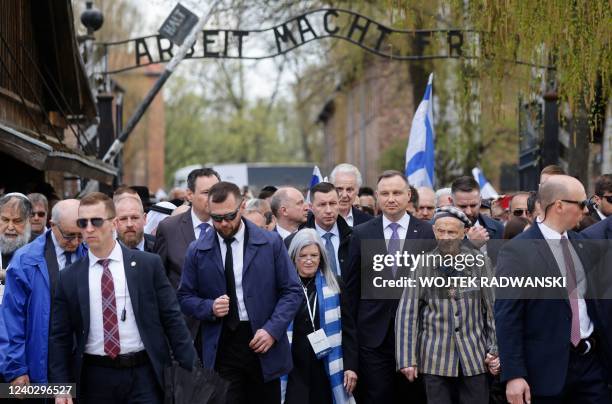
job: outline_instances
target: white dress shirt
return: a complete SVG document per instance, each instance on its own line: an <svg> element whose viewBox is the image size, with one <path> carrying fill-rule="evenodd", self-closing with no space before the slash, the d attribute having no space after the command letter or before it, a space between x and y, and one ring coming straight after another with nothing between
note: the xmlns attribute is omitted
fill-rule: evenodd
<svg viewBox="0 0 612 404"><path fill-rule="evenodd" d="M248 315L244 301L244 297L242 285L243 266L244 256L244 247L245 225L241 220L239 231L233 236L236 239L231 243L234 276L238 310L238 312L240 321L249 321ZM225 262L227 247L223 238L217 233L223 264L225 267Z"/></svg>
<svg viewBox="0 0 612 404"><path fill-rule="evenodd" d="M354 220L352 208L350 208L346 217L343 217L347 224L352 228L354 223Z"/></svg>
<svg viewBox="0 0 612 404"><path fill-rule="evenodd" d="M109 269L112 275L114 287L120 342L120 354L136 353L145 349L139 333L126 281L125 270L138 270L131 267L125 268L123 260L123 254L119 243L115 241L115 245L109 256ZM105 356L102 303L101 282L103 267L98 261L103 258L94 256L90 248L88 252L89 260L89 303L90 319L88 339L85 348L86 354ZM124 307L126 312L125 322L121 320Z"/></svg>
<svg viewBox="0 0 612 404"><path fill-rule="evenodd" d="M323 241L325 246L325 240L323 236L329 232L333 234L331 241L334 249L335 255L336 267L338 270L338 274L341 275L341 269L339 260L338 255L340 240L340 236L338 227L336 222L333 226L328 232L315 223L315 228L318 234Z"/></svg>
<svg viewBox="0 0 612 404"><path fill-rule="evenodd" d="M282 227L277 223L276 228L277 231L283 240L292 234L294 233L290 231L285 229Z"/></svg>
<svg viewBox="0 0 612 404"><path fill-rule="evenodd" d="M588 314L586 303L583 297L586 293L587 283L585 276L585 272L580 259L570 242L568 244L576 274L576 280L578 292L578 303L580 327L580 334L582 339L589 337L593 331L593 325ZM561 234L543 223L538 223L539 228L547 242L556 261L562 276L566 276L566 267L563 252L560 241L562 236L567 238L567 232Z"/></svg>
<svg viewBox="0 0 612 404"><path fill-rule="evenodd" d="M145 243L144 234L143 237L139 243L137 244L136 248L141 251L145 251L144 249Z"/></svg>
<svg viewBox="0 0 612 404"><path fill-rule="evenodd" d="M200 234L201 230L198 226L203 223L198 217L195 213L192 207L191 211L191 215L193 226L195 238L196 240L199 239ZM212 219L208 218L210 219L205 223L209 224L211 229L215 228L214 227L213 224Z"/></svg>
<svg viewBox="0 0 612 404"><path fill-rule="evenodd" d="M66 265L66 261L65 250L60 247L58 241L53 232L52 230L51 232L51 236L54 247L56 258L57 264L58 262L58 267L60 271L64 269ZM71 258L73 263L77 259L76 252L77 251L73 252L72 251L72 256Z"/></svg>
<svg viewBox="0 0 612 404"><path fill-rule="evenodd" d="M403 251L403 247L405 241L410 220L410 216L406 213L400 220L395 223L399 223L399 227L397 230L400 240L400 251ZM383 215L383 230L386 243L388 248L388 243L392 236L393 231L389 225L393 222Z"/></svg>

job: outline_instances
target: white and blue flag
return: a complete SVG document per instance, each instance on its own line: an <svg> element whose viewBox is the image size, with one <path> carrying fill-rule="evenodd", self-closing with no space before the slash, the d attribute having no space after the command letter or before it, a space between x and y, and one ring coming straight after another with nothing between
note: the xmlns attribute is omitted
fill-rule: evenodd
<svg viewBox="0 0 612 404"><path fill-rule="evenodd" d="M319 167L315 165L313 169L313 172L309 186L309 189L307 195L306 202L310 203L310 189L314 186L321 182L323 182L323 178L320 171Z"/></svg>
<svg viewBox="0 0 612 404"><path fill-rule="evenodd" d="M405 173L411 186L418 187L424 186L433 188L434 176L434 140L435 136L433 124L433 105L432 89L433 73L430 75L423 99L416 110L412 123L406 154L405 165Z"/></svg>
<svg viewBox="0 0 612 404"><path fill-rule="evenodd" d="M472 173L474 178L478 183L480 187L481 197L484 199L492 198L496 198L499 196L498 194L491 184L486 178L483 173L481 169L477 167L472 169Z"/></svg>

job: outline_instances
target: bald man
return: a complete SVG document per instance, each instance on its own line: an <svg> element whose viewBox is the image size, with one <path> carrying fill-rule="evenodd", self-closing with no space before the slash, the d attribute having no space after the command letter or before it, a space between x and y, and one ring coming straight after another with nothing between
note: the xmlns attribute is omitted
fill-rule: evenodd
<svg viewBox="0 0 612 404"><path fill-rule="evenodd" d="M433 218L434 212L436 207L435 204L435 191L428 187L419 187L417 190L419 197L419 205L417 213L417 217L422 220L429 221Z"/></svg>
<svg viewBox="0 0 612 404"><path fill-rule="evenodd" d="M303 194L295 188L291 187L284 187L278 189L273 195L270 202L272 211L277 220L276 230L279 234L284 239L299 229L297 228L307 221L308 213L308 206L304 199Z"/></svg>
<svg viewBox="0 0 612 404"><path fill-rule="evenodd" d="M513 295L498 289L498 298L495 304L495 318L501 367L501 381L506 383L506 397L509 403L540 402L553 403L610 403L610 396L606 386L599 345L596 341L596 330L593 302L585 299L589 271L593 269L592 255L582 236L571 231L578 223L586 212L586 194L583 186L577 179L564 175L555 175L540 186L539 194L542 219L507 244L500 252L497 263L497 278L506 277L527 278L537 276L564 277L565 286L515 290Z"/></svg>
<svg viewBox="0 0 612 404"><path fill-rule="evenodd" d="M0 339L6 346L0 347L6 354L3 364L3 374L5 379L13 384L36 383L46 383L50 316L53 296L58 273L86 254L81 235L76 223L79 201L74 199L59 201L52 209L51 228L15 253L7 272L6 289L0 312L6 325L1 331L3 335Z"/></svg>

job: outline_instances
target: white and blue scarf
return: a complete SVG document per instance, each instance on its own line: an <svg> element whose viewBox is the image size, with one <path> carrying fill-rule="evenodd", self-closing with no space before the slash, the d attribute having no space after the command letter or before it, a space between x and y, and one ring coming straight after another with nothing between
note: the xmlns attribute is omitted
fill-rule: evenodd
<svg viewBox="0 0 612 404"><path fill-rule="evenodd" d="M317 271L315 281L317 296L317 303L319 308L320 326L324 331L332 349L330 353L323 358L325 365L325 369L331 385L334 404L355 404L353 396L347 393L343 385L344 379L344 370L343 361L340 298L339 294L331 288L327 286L326 280L321 271ZM282 393L282 402L284 403L288 375L281 377ZM290 322L287 333L290 344L292 340L293 326L293 322Z"/></svg>

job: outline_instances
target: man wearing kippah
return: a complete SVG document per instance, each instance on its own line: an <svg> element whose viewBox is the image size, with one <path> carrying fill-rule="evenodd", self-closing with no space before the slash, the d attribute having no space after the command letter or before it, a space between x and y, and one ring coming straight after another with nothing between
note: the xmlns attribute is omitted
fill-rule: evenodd
<svg viewBox="0 0 612 404"><path fill-rule="evenodd" d="M497 350L493 312L493 292L491 288L481 287L480 280L484 277L490 277L492 273L489 259L468 243L462 243L472 221L457 207L447 206L436 210L433 229L438 245L432 252L425 254L413 273L413 278L416 282L406 287L398 307L396 317L396 350L398 369L411 382L422 375L428 402L440 404L451 403L457 395L461 403L489 403L487 370L493 374L499 373L500 368ZM445 282L443 286L437 287L420 284L427 278ZM476 280L474 284L465 285L451 280L460 278Z"/></svg>

